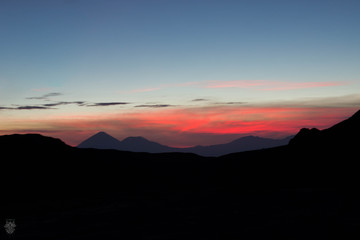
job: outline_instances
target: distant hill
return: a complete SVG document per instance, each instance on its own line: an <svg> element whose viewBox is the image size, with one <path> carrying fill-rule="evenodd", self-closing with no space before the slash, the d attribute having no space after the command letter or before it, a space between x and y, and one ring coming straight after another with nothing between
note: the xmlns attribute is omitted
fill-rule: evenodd
<svg viewBox="0 0 360 240"><path fill-rule="evenodd" d="M290 140L293 136L291 136L281 139L277 139L265 138L253 136L247 136L238 139L226 144L222 144L207 146L198 146L185 149L183 151L194 153L204 156L220 156L231 153L249 151L268 148L280 146L287 145Z"/></svg>
<svg viewBox="0 0 360 240"><path fill-rule="evenodd" d="M121 141L118 140L104 132L99 132L84 141L78 145L78 148L112 149L125 151L157 153L176 152L181 152L194 153L203 156L219 156L231 153L254 150L273 147L287 145L292 136L281 139L274 139L251 136L243 137L226 144L222 144L207 146L198 146L186 148L176 148L170 147L154 142L148 140L142 137L129 137Z"/></svg>
<svg viewBox="0 0 360 240"><path fill-rule="evenodd" d="M176 152L176 148L172 148L155 142L150 141L145 138L141 137L129 137L121 141L121 142L117 149L125 151L142 152L156 153L167 152Z"/></svg>

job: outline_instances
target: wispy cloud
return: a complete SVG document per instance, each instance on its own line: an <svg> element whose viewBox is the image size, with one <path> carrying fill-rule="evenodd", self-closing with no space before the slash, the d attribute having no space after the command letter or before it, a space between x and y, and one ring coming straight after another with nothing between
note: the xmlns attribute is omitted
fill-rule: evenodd
<svg viewBox="0 0 360 240"><path fill-rule="evenodd" d="M134 107L143 108L160 108L171 107L175 105L165 104L144 104L142 105L137 105Z"/></svg>
<svg viewBox="0 0 360 240"><path fill-rule="evenodd" d="M122 105L131 104L127 102L98 102L96 103L87 104L86 106L91 107L102 107L107 106Z"/></svg>
<svg viewBox="0 0 360 240"><path fill-rule="evenodd" d="M168 84L163 84L159 86L125 91L125 93L139 93L148 92L170 88L175 88L192 87L208 89L225 88L241 88L254 90L265 91L280 91L300 89L316 88L327 87L340 86L349 84L349 82L343 81L321 81L303 82L285 81L263 80L233 80L229 81L213 80L208 80L206 81L197 81L180 83ZM202 101L206 99L200 99L196 101Z"/></svg>
<svg viewBox="0 0 360 240"><path fill-rule="evenodd" d="M30 105L22 105L24 106L8 107L0 107L0 110L37 110L52 109L51 107L46 106Z"/></svg>
<svg viewBox="0 0 360 240"><path fill-rule="evenodd" d="M281 82L277 83L274 83L273 86L265 87L262 89L259 90L276 91L286 90L299 89L314 88L327 87L340 86L349 84L346 82L312 82L294 83Z"/></svg>
<svg viewBox="0 0 360 240"><path fill-rule="evenodd" d="M32 110L37 109L35 110L42 109L51 109L51 108L44 106L20 106L13 109L22 110Z"/></svg>
<svg viewBox="0 0 360 240"><path fill-rule="evenodd" d="M255 104L254 106L260 105L269 107L270 106L294 107L310 107L315 108L319 107L330 108L346 108L350 107L351 108L356 107L354 108L360 107L360 94L352 94L348 95L328 97L312 97L299 99L278 101L262 103Z"/></svg>
<svg viewBox="0 0 360 240"><path fill-rule="evenodd" d="M57 92L53 92L51 93L43 94L42 96L34 97L29 97L25 99L41 100L46 100L50 98L50 97L54 97L63 95L63 93Z"/></svg>
<svg viewBox="0 0 360 240"><path fill-rule="evenodd" d="M8 110L13 108L0 106L0 110Z"/></svg>
<svg viewBox="0 0 360 240"><path fill-rule="evenodd" d="M243 102L240 101L236 102L217 102L214 104L221 105L241 105L249 103L247 102Z"/></svg>
<svg viewBox="0 0 360 240"><path fill-rule="evenodd" d="M274 91L289 90L298 89L313 88L326 87L346 85L349 83L347 82L334 81L320 82L302 82L280 81L256 80L236 80L232 81L209 81L205 82L203 86L206 88L249 88L257 90Z"/></svg>
<svg viewBox="0 0 360 240"><path fill-rule="evenodd" d="M127 102L98 102L92 103L84 101L58 101L60 102L55 102L43 104L31 105L14 105L17 107L9 106L0 106L0 110L37 110L42 109L40 110L49 109L58 109L54 107L68 105L76 105L80 107L102 107L120 105L122 105L131 104Z"/></svg>
<svg viewBox="0 0 360 240"><path fill-rule="evenodd" d="M193 102L200 102L209 101L209 99L199 98L191 100Z"/></svg>
<svg viewBox="0 0 360 240"><path fill-rule="evenodd" d="M76 105L82 106L86 105L86 102L84 101L62 101L58 102L55 102L51 103L43 104L40 106L51 107L63 105L78 104Z"/></svg>

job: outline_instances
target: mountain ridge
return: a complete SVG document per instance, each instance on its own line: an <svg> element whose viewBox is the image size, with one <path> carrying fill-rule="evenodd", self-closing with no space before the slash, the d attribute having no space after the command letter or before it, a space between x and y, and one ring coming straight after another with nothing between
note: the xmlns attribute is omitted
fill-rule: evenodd
<svg viewBox="0 0 360 240"><path fill-rule="evenodd" d="M219 156L235 152L247 151L279 146L287 144L293 136L289 136L285 138L279 139L264 138L252 135L239 138L227 143L204 146L200 145L184 148L171 147L152 141L140 136L132 137L128 137L121 141L104 132L99 132L80 143L77 147L82 148L111 149L126 151L155 153L178 152L182 152L193 153L204 156ZM106 140L100 137L97 140L97 137L100 133L100 136L105 134L113 139L117 140L112 142L106 145Z"/></svg>

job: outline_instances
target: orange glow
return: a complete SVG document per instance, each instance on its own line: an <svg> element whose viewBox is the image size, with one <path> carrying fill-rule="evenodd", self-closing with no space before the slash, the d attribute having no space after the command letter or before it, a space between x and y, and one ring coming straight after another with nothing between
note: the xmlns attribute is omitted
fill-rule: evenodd
<svg viewBox="0 0 360 240"><path fill-rule="evenodd" d="M0 134L35 132L60 138L71 145L76 145L98 131L105 131L120 139L130 136L142 136L166 145L175 146L185 146L201 144L213 144L206 139L209 135L232 135L237 136L254 135L268 137L283 137L297 133L303 127L311 128L316 127L321 129L326 128L348 117L355 112L357 108L285 107L263 107L231 106L210 106L206 107L180 108L153 109L144 111L136 111L113 114L89 115L78 116L70 115L37 120L31 119L19 125L9 128L10 122L5 129L1 128Z"/></svg>

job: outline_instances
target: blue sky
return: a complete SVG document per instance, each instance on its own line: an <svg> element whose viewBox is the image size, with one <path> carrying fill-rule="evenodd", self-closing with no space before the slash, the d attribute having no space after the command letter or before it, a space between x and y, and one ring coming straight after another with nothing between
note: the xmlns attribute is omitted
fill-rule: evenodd
<svg viewBox="0 0 360 240"><path fill-rule="evenodd" d="M60 1L30 0L0 1L0 108L0 117L20 122L28 118L40 118L52 116L68 116L76 114L92 115L117 112L123 114L144 109L136 106L150 106L209 107L222 102L240 102L250 104L278 104L286 102L304 103L310 99L319 100L324 107L324 100L334 97L352 107L358 106L358 96L360 84L360 28L359 1L288 1L253 1L149 0L143 1L87 0L64 0ZM21 106L42 106L51 102L84 102L90 103L128 102L132 104L114 105L100 105L90 108L73 103L59 105L51 109L21 108ZM50 93L60 93L49 98L40 97ZM11 127L9 123L1 128L9 132ZM214 89L214 81L219 87ZM195 99L203 99L203 101L191 101ZM330 102L326 107L333 107ZM13 131L21 130L15 127Z"/></svg>

